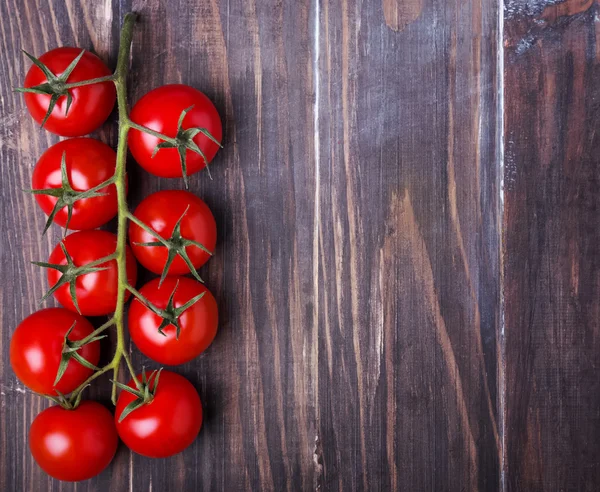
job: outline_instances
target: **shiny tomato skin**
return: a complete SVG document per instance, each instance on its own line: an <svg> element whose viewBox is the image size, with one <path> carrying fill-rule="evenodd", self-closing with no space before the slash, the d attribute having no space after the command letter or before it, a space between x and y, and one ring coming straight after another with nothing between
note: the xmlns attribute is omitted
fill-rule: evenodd
<svg viewBox="0 0 600 492"><path fill-rule="evenodd" d="M222 127L219 115L214 105L206 95L192 87L180 84L160 86L146 94L134 105L130 116L132 121L170 137L175 137L177 133L177 124L182 111L190 107L195 106L187 114L183 122L183 129L188 129L193 127L204 128L218 141L222 141ZM131 128L129 133L128 144L134 158L147 172L162 177L182 177L182 170L178 150L174 148L161 149L152 157L155 147L162 140L146 133ZM220 147L204 135L198 134L193 140L203 152L210 163ZM186 150L187 176L192 175L207 166L204 160L198 153Z"/></svg>
<svg viewBox="0 0 600 492"><path fill-rule="evenodd" d="M48 308L36 312L26 318L19 324L12 337L10 347L10 359L13 370L21 382L30 389L38 393L48 395L57 395L56 390L64 394L70 393L86 380L92 374L92 370L71 359L64 374L55 388L54 383L60 363L65 335L75 322L75 325L69 336L69 340L80 340L92 333L94 329L90 322L82 316L62 308ZM81 356L92 364L97 365L100 357L100 341L95 341L82 347L78 352Z"/></svg>
<svg viewBox="0 0 600 492"><path fill-rule="evenodd" d="M29 434L29 446L36 463L49 475L61 481L80 481L89 479L101 473L111 462L116 452L118 444L118 437L111 412L100 404L92 401L83 401L75 410L66 410L59 406L50 407L39 414L32 423Z"/></svg>
<svg viewBox="0 0 600 492"><path fill-rule="evenodd" d="M117 264L116 260L112 260L107 264L99 264L99 268L108 266L108 269L79 276L76 280L76 295L81 314L87 316L100 316L109 314L115 311L117 300L118 278ZM90 231L80 231L69 235L64 239L63 243L76 266L82 266L112 254L116 251L117 236L107 231L92 230ZM58 302L66 308L72 311L77 311L70 296L69 285L65 284L55 291L54 295ZM126 257L127 279L130 285L134 286L137 278L137 265L129 247L126 247ZM48 263L66 265L66 258L61 248L58 244L51 254ZM48 281L50 288L58 281L62 274L55 269L48 269ZM131 295L127 291L126 300Z"/></svg>
<svg viewBox="0 0 600 492"><path fill-rule="evenodd" d="M191 299L204 292L204 296L179 316L180 334L177 340L175 326L169 325L163 329L164 336L157 331L162 319L136 299L132 303L129 310L129 331L132 339L140 351L148 357L161 364L168 365L179 365L190 361L206 350L217 334L218 320L218 307L215 299L205 286L196 280L186 277L167 277L159 288L159 279L154 279L143 286L140 290L141 294L159 309L164 309L167 305L170 296L177 285L173 301L175 308L179 308Z"/></svg>
<svg viewBox="0 0 600 492"><path fill-rule="evenodd" d="M61 169L61 161L64 152L66 158L66 165L70 185L76 191L86 191L110 179L115 174L116 154L109 146L98 140L87 138L75 138L62 141L48 148L42 155L35 166L32 177L32 189L36 190L52 188L60 188L62 184ZM115 185L111 185L99 190L104 196L82 199L74 202L72 215L69 225L69 229L74 230L95 229L105 224L115 216L118 209L117 195ZM47 195L36 194L35 199L46 215L50 215L58 198ZM55 216L54 222L62 227L66 226L68 214L67 207L63 207Z"/></svg>
<svg viewBox="0 0 600 492"><path fill-rule="evenodd" d="M116 98L116 92L114 84L109 81L70 89L73 99L67 115L65 113L67 102L67 96L60 97L44 126L46 130L61 136L70 137L82 136L90 133L100 127L109 116L114 106ZM86 51L69 77L67 83L78 82L106 76L112 74L107 66L95 55ZM56 75L60 76L73 60L81 53L82 49L71 47L62 47L51 50L38 58ZM28 109L35 121L41 124L47 112L51 96L44 94L25 93L24 98ZM25 78L24 87L33 87L47 82L47 78L37 66L32 65Z"/></svg>
<svg viewBox="0 0 600 492"><path fill-rule="evenodd" d="M166 239L170 238L177 221L187 209L180 226L181 234L184 238L196 241L203 245L210 251L214 252L217 236L216 223L213 215L206 203L192 193L180 190L166 190L154 193L145 198L135 210L134 215ZM167 247L140 246L135 243L140 243L157 241L153 236L134 223L130 221L129 232L130 243L134 254L140 263L153 273L162 274L168 253ZM192 263L196 269L202 266L212 256L196 246L187 246L186 251ZM179 255L173 260L167 275L183 275L189 273L189 267Z"/></svg>
<svg viewBox="0 0 600 492"><path fill-rule="evenodd" d="M161 458L171 456L180 452L192 444L200 430L203 418L202 405L198 393L194 387L186 378L170 371L163 370L160 375L157 392L152 401L134 410L120 422L118 420L125 407L134 400L135 396L128 392L121 391L117 403L115 413L115 422L118 434L122 441L133 451L141 455L152 458ZM133 379L128 385L135 388ZM152 378L151 389L155 386ZM137 379L141 380L140 374Z"/></svg>

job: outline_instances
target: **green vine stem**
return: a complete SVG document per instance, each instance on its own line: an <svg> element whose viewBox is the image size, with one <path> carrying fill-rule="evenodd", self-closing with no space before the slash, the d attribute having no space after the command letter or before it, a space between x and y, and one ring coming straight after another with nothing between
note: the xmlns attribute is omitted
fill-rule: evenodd
<svg viewBox="0 0 600 492"><path fill-rule="evenodd" d="M115 259L117 263L119 280L116 309L113 317L87 337L92 338L111 326L115 324L117 335L117 342L115 352L110 362L95 372L70 395L70 403L74 402L78 399L80 394L94 379L107 372L112 370L114 375L113 380L117 380L121 359L124 358L133 379L139 387L139 383L125 346L124 329L124 316L125 294L128 289L126 265L126 244L127 220L130 215L126 198L126 182L127 135L129 130L133 125L128 116L127 99L127 79L133 30L136 14L128 12L125 16L122 28L116 69L113 75L105 78L101 81L112 80L116 87L119 122L116 168L114 178L114 183L117 191L118 209L118 220L117 245L115 253ZM111 398L114 405L116 402L116 392L117 386L113 383ZM159 138L170 141L169 137L159 134ZM143 131L150 131L144 127L139 127ZM76 87L71 83L70 87Z"/></svg>
<svg viewBox="0 0 600 492"><path fill-rule="evenodd" d="M97 78L93 79L90 79L72 83L68 83L64 85L64 89L66 90L78 87L89 85L106 82L115 80L115 74Z"/></svg>
<svg viewBox="0 0 600 492"><path fill-rule="evenodd" d="M134 22L136 18L135 14L126 14L122 29L114 83L116 87L119 119L119 125L117 155L117 160L115 174L118 204L118 233L116 253L117 257L119 283L118 287L116 311L114 316L117 333L117 345L113 360L114 381L118 378L120 360L125 349L123 320L127 275L125 260L128 205L127 206L125 181L127 150L127 135L130 127L129 123L127 103L127 78ZM116 385L112 385L112 402L116 403ZM131 374L135 379L135 371Z"/></svg>
<svg viewBox="0 0 600 492"><path fill-rule="evenodd" d="M142 131L174 145L178 144L175 138L168 137L157 132L149 128L143 126L129 120L129 127L133 128L137 130Z"/></svg>

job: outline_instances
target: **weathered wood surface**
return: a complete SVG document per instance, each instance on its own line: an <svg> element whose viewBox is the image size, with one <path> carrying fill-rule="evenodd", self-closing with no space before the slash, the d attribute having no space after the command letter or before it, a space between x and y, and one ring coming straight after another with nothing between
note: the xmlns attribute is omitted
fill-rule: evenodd
<svg viewBox="0 0 600 492"><path fill-rule="evenodd" d="M589 0L571 0L563 3L514 1L507 5L505 68L506 77L505 124L506 131L504 241L505 341L505 430L504 467L507 490L550 491L597 491L600 487L600 134L600 27L596 2Z"/></svg>
<svg viewBox="0 0 600 492"><path fill-rule="evenodd" d="M598 64L593 4L543 7L555 1L506 0L505 51L499 45L501 8L496 0L433 0L169 1L47 2L4 0L0 4L0 133L2 209L2 275L1 332L0 485L1 490L177 491L188 490L596 490L599 486L598 358L599 273L598 164ZM20 192L29 182L36 159L56 138L36 127L12 87L19 85L28 67L20 48L38 54L62 44L91 48L114 67L121 18L130 9L141 13L132 49L131 102L162 83L183 82L204 90L215 103L224 121L224 147L211 167L213 182L204 173L191 178L191 188L213 208L220 232L216 255L201 272L220 304L221 328L214 345L199 359L177 369L198 387L206 409L205 425L196 443L179 456L155 462L132 454L122 445L112 466L97 478L75 486L50 480L31 459L27 447L28 425L46 403L25 390L11 372L7 347L16 324L35 309L46 286L44 276L28 262L45 258L58 239L59 230L40 240L44 217L31 198ZM181 182L155 178L129 162L131 206L155 190L182 187ZM501 58L505 58L505 168L502 172ZM108 404L109 384L105 378L89 394ZM115 145L114 120L94 136ZM135 364L155 367L132 347Z"/></svg>

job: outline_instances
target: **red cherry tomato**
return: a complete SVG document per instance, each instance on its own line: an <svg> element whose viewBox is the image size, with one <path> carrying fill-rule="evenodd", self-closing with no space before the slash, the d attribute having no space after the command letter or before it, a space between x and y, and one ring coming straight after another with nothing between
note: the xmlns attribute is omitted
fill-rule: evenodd
<svg viewBox="0 0 600 492"><path fill-rule="evenodd" d="M117 261L111 260L110 262L96 266L108 269L81 275L76 278L76 297L81 314L88 316L99 316L109 314L115 311L117 300L118 280ZM80 267L115 253L117 242L117 236L109 232L98 230L91 231L82 231L71 234L64 239L63 243L75 266ZM54 294L59 303L68 309L77 311L70 296L69 283L58 288ZM134 286L137 278L137 266L131 250L127 246L126 254L127 281ZM62 265L67 265L67 260L61 248L58 244L51 254L48 263ZM61 272L49 268L47 276L50 287L54 286L62 276ZM125 299L129 297L128 291Z"/></svg>
<svg viewBox="0 0 600 492"><path fill-rule="evenodd" d="M174 290L173 304L175 308L179 308L193 298L200 294L205 293L203 297L182 313L179 317L180 331L178 339L176 335L176 327L170 324L162 330L164 335L157 331L163 319L157 315L136 299L132 303L129 310L129 330L132 339L141 352L153 360L166 365L176 365L185 363L195 358L208 347L216 336L218 323L218 310L216 300L204 285L197 281L186 277L168 277L159 288L159 279L155 279L143 286L140 292L147 300L159 309L165 309L171 295Z"/></svg>
<svg viewBox="0 0 600 492"><path fill-rule="evenodd" d="M214 217L206 204L201 199L189 192L177 190L160 191L145 198L134 212L135 216L167 240L172 236L175 225L185 212L180 225L181 237L198 242L213 252L216 244L216 225ZM169 252L165 246L140 246L136 244L156 241L156 238L131 221L129 228L130 243L134 254L140 263L146 268L156 274L162 274ZM187 246L185 250L193 265L196 269L203 265L210 258L209 254L196 246ZM173 260L167 274L174 275L182 275L190 272L189 267L179 255Z"/></svg>
<svg viewBox="0 0 600 492"><path fill-rule="evenodd" d="M97 129L109 116L115 103L116 97L116 89L111 81L69 89L73 99L67 115L65 114L67 103L67 97L63 96L59 98L51 114L45 124L44 128L51 132L62 136L73 137L86 135ZM67 83L72 83L106 76L112 74L107 66L95 55L86 51L68 78ZM54 75L59 76L81 52L81 49L72 47L62 47L50 51L38 58ZM51 96L47 94L24 93L25 102L30 113L35 120L41 124L48 110ZM24 87L29 88L46 83L47 79L41 69L34 65L29 70L25 78Z"/></svg>
<svg viewBox="0 0 600 492"><path fill-rule="evenodd" d="M143 456L155 458L167 457L181 452L193 442L199 433L202 423L202 407L199 395L193 385L185 378L175 373L166 370L161 372L156 393L151 401L134 410L119 423L119 417L127 405L137 398L127 391L121 391L117 402L115 414L115 421L119 437L130 449ZM136 388L134 380L127 383L131 388ZM154 388L154 378L151 378L150 389ZM140 381L142 376L137 376Z"/></svg>
<svg viewBox="0 0 600 492"><path fill-rule="evenodd" d="M182 84L174 84L160 87L149 92L138 101L133 108L130 116L132 121L170 137L176 137L178 121L183 110L193 106L183 121L183 130L194 127L205 128L219 143L222 138L222 129L220 117L215 107L208 97L197 89ZM128 144L134 158L145 170L157 176L166 177L182 177L182 172L178 150L174 148L162 148L152 157L156 146L161 140L149 134L133 129L129 133ZM198 134L193 140L205 155L210 164L220 146L203 134ZM186 150L187 176L192 175L205 167L206 163L202 156L192 151Z"/></svg>
<svg viewBox="0 0 600 492"><path fill-rule="evenodd" d="M118 437L111 412L97 402L83 401L75 410L67 410L59 406L50 407L39 414L32 423L29 434L29 446L34 459L47 474L61 481L77 481L86 480L99 474L107 467L114 457L118 444Z"/></svg>
<svg viewBox="0 0 600 492"><path fill-rule="evenodd" d="M38 190L62 187L61 163L64 152L66 162L66 167L70 185L76 191L86 191L99 185L112 177L115 173L116 153L107 145L97 140L89 138L76 138L62 141L52 146L44 152L37 163L32 176L32 189ZM74 230L93 229L102 226L116 215L118 207L116 189L114 184L97 191L105 195L77 200L73 204L73 210L69 228ZM36 200L46 215L50 214L59 198L47 195L35 194ZM66 205L55 215L54 222L62 227L66 227L68 213Z"/></svg>
<svg viewBox="0 0 600 492"><path fill-rule="evenodd" d="M69 336L70 341L80 340L92 333L94 329L90 322L80 315L62 308L48 308L36 312L24 319L17 328L12 337L10 347L10 359L13 370L21 382L35 392L48 395L57 395L56 390L64 394L72 392L94 372L73 359L69 361L67 368L55 388L54 383L61 360L64 338L68 330L76 323ZM100 342L95 341L80 348L77 353L92 364L97 366L100 355Z"/></svg>

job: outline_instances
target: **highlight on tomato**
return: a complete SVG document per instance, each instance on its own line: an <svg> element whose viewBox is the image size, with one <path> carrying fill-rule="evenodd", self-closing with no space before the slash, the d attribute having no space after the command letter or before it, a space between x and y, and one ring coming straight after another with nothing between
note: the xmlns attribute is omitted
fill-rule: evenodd
<svg viewBox="0 0 600 492"><path fill-rule="evenodd" d="M50 476L63 481L80 481L89 479L101 473L111 462L116 452L118 444L118 437L111 412L99 403L84 400L75 409L66 409L59 406L53 406L43 411L34 419L29 432L29 445L32 455L39 466Z"/></svg>
<svg viewBox="0 0 600 492"><path fill-rule="evenodd" d="M148 306L136 298L132 301L128 315L128 325L131 338L140 351L145 355L155 361L167 365L177 365L191 361L207 349L217 335L218 319L218 308L215 298L205 286L196 280L185 277L167 277L161 286L159 279L151 280L140 289L140 293L148 303Z"/></svg>
<svg viewBox="0 0 600 492"><path fill-rule="evenodd" d="M118 434L122 441L133 451L146 457L159 458L171 456L182 451L192 444L201 429L203 416L201 400L194 386L185 377L166 370L152 372L146 381L145 373L137 376L139 387L133 379L126 385L116 383L121 390L117 402L115 414L115 421Z"/></svg>
<svg viewBox="0 0 600 492"><path fill-rule="evenodd" d="M207 96L195 88L181 84L172 84L157 88L147 93L133 106L130 117L133 122L172 138L175 142L166 142L155 136L132 128L128 137L128 144L134 159L147 171L159 177L187 177L206 167L213 159L220 146L222 135L222 125L217 109ZM184 158L179 157L181 151Z"/></svg>
<svg viewBox="0 0 600 492"><path fill-rule="evenodd" d="M115 254L117 243L117 236L107 231L92 230L90 231L81 231L68 235L54 248L47 263L33 262L37 265L48 269L47 274L50 289L44 299L52 293L59 303L66 308L87 316L100 316L112 313L116 310L118 287L118 269L116 259L104 260ZM127 282L134 287L137 277L137 265L130 248L126 247L126 260ZM131 295L127 291L126 300Z"/></svg>
<svg viewBox="0 0 600 492"><path fill-rule="evenodd" d="M29 70L25 78L24 87L16 90L24 93L25 102L31 116L47 130L58 135L69 137L83 136L95 130L106 121L114 106L116 99L116 91L112 80L66 89L64 85L108 76L112 73L100 58L88 51L72 47L60 47L47 52L38 59L27 53L26 54L34 64Z"/></svg>
<svg viewBox="0 0 600 492"><path fill-rule="evenodd" d="M165 275L181 275L191 273L200 281L196 270L208 261L216 245L217 232L215 219L207 204L194 194L180 190L169 190L154 193L145 198L135 210L134 217L148 227L143 228L131 220L129 228L129 238L133 253L141 264L153 273Z"/></svg>
<svg viewBox="0 0 600 492"><path fill-rule="evenodd" d="M118 206L115 184L104 185L114 177L116 162L116 153L109 146L98 140L87 138L76 138L62 141L48 148L42 155L35 166L32 177L32 190L37 202L48 217L44 233L53 221L62 227L75 230L94 229L104 225L117 214Z"/></svg>
<svg viewBox="0 0 600 492"><path fill-rule="evenodd" d="M67 394L73 391L89 377L98 363L100 355L100 343L96 339L82 346L70 356L64 353L65 341L72 343L79 341L92 334L94 329L90 322L82 316L62 308L48 308L36 312L24 319L19 325L12 336L10 347L10 360L14 373L23 384L35 392L46 395L57 395L57 391L63 394ZM61 361L67 358L63 373L57 383L56 381Z"/></svg>

